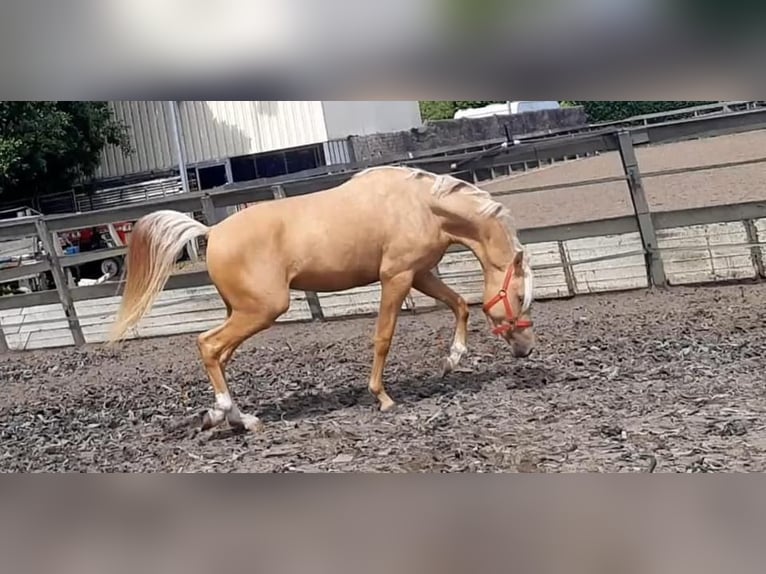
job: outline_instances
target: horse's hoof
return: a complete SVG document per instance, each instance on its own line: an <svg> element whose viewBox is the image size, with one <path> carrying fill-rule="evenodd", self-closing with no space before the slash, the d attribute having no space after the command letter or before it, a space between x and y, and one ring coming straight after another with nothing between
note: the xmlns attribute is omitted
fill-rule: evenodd
<svg viewBox="0 0 766 574"><path fill-rule="evenodd" d="M211 416L210 411L207 411L203 413L202 412L199 428L201 432L207 431L217 426L221 421L216 422Z"/></svg>
<svg viewBox="0 0 766 574"><path fill-rule="evenodd" d="M380 411L383 412L388 412L393 411L396 407L397 406L395 402L389 398L388 399L388 400L381 401L380 404Z"/></svg>
<svg viewBox="0 0 766 574"><path fill-rule="evenodd" d="M241 415L242 428L249 432L257 433L261 432L265 430L265 426L262 421L253 415Z"/></svg>

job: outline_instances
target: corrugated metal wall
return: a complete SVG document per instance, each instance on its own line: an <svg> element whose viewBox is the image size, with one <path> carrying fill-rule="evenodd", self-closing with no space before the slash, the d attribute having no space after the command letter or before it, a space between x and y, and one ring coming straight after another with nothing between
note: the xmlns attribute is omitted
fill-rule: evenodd
<svg viewBox="0 0 766 574"><path fill-rule="evenodd" d="M323 142L328 140L321 101L184 101L179 104L188 165L231 157ZM110 146L104 153L101 168L96 174L97 178L114 177L156 170L170 169L177 165L171 129L172 125L167 103L163 101L110 101L116 117L126 123L130 130L134 153L126 157L117 149Z"/></svg>
<svg viewBox="0 0 766 574"><path fill-rule="evenodd" d="M317 101L183 101L180 106L188 164L323 142L327 139L321 104Z"/></svg>
<svg viewBox="0 0 766 574"><path fill-rule="evenodd" d="M353 151L346 138L340 140L333 140L325 143L323 146L326 164L331 165L349 163L354 162Z"/></svg>
<svg viewBox="0 0 766 574"><path fill-rule="evenodd" d="M96 174L97 178L113 177L173 167L176 163L172 138L171 125L166 102L160 101L114 101L109 103L117 119L125 123L129 129L134 152L126 156L115 146L109 146L103 151L101 165Z"/></svg>

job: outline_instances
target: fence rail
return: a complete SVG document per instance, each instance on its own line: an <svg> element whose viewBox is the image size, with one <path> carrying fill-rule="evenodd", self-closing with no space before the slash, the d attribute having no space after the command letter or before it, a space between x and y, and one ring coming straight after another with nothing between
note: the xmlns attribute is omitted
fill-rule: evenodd
<svg viewBox="0 0 766 574"><path fill-rule="evenodd" d="M720 169L764 162L766 158L667 170L642 174L636 161L634 147L766 128L766 107L648 125L623 130L610 128L583 134L567 135L516 145L487 145L480 151L468 153L461 151L443 156L416 157L396 162L440 173L463 174L497 166L534 161L539 162L617 150L622 156L624 174L619 176L515 190L506 193L518 193L626 181L634 207L633 215L600 220L519 230L520 239L527 244L570 241L587 238L638 233L641 238L641 250L627 252L630 256L645 255L648 285L663 285L666 281L661 253L656 236L658 230L735 221L749 222L766 218L766 201L664 212L650 212L643 191L642 178L711 169ZM248 186L235 186L217 191L185 193L128 205L81 213L30 217L0 221L0 239L37 236L45 247L45 258L39 262L0 271L0 284L24 275L48 271L53 275L56 290L0 297L0 310L55 304L61 304L75 344L85 342L74 302L118 295L123 284L117 281L72 288L67 284L65 269L88 261L125 254L124 246L76 254L63 254L58 247L58 232L137 219L160 208L199 213L212 225L217 208L313 193L342 183L369 164L363 164L349 170L288 180L270 181ZM165 291L211 285L206 271L179 272L170 278ZM306 300L313 319L322 319L324 315L320 299L315 293L306 293ZM628 256L621 253L577 262L561 262L568 273L572 265ZM9 346L0 326L0 351ZM761 242L752 233L751 247L760 249ZM448 253L465 251L461 246L454 246Z"/></svg>

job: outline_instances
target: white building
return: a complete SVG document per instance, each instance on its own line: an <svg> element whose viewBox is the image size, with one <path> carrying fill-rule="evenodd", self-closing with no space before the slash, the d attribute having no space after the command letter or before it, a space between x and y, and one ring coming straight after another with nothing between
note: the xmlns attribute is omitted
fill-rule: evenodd
<svg viewBox="0 0 766 574"><path fill-rule="evenodd" d="M282 175L325 165L353 161L346 137L405 130L421 126L422 122L417 101L180 101L178 105L180 120L179 124L188 172L202 190L228 183ZM131 176L161 174L177 169L178 163L173 127L172 107L166 101L114 101L110 103L116 117L128 125L134 153L125 157L119 149L110 147L105 150L101 166L95 177L100 180L120 179Z"/></svg>

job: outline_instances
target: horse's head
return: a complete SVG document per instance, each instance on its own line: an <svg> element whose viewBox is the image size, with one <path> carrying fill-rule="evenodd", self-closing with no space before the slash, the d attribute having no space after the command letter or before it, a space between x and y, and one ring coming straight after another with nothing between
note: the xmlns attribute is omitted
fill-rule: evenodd
<svg viewBox="0 0 766 574"><path fill-rule="evenodd" d="M533 351L536 341L530 314L533 297L532 271L522 250L518 250L506 270L487 273L485 278L484 311L495 335L503 338L512 348L515 357L526 357Z"/></svg>

